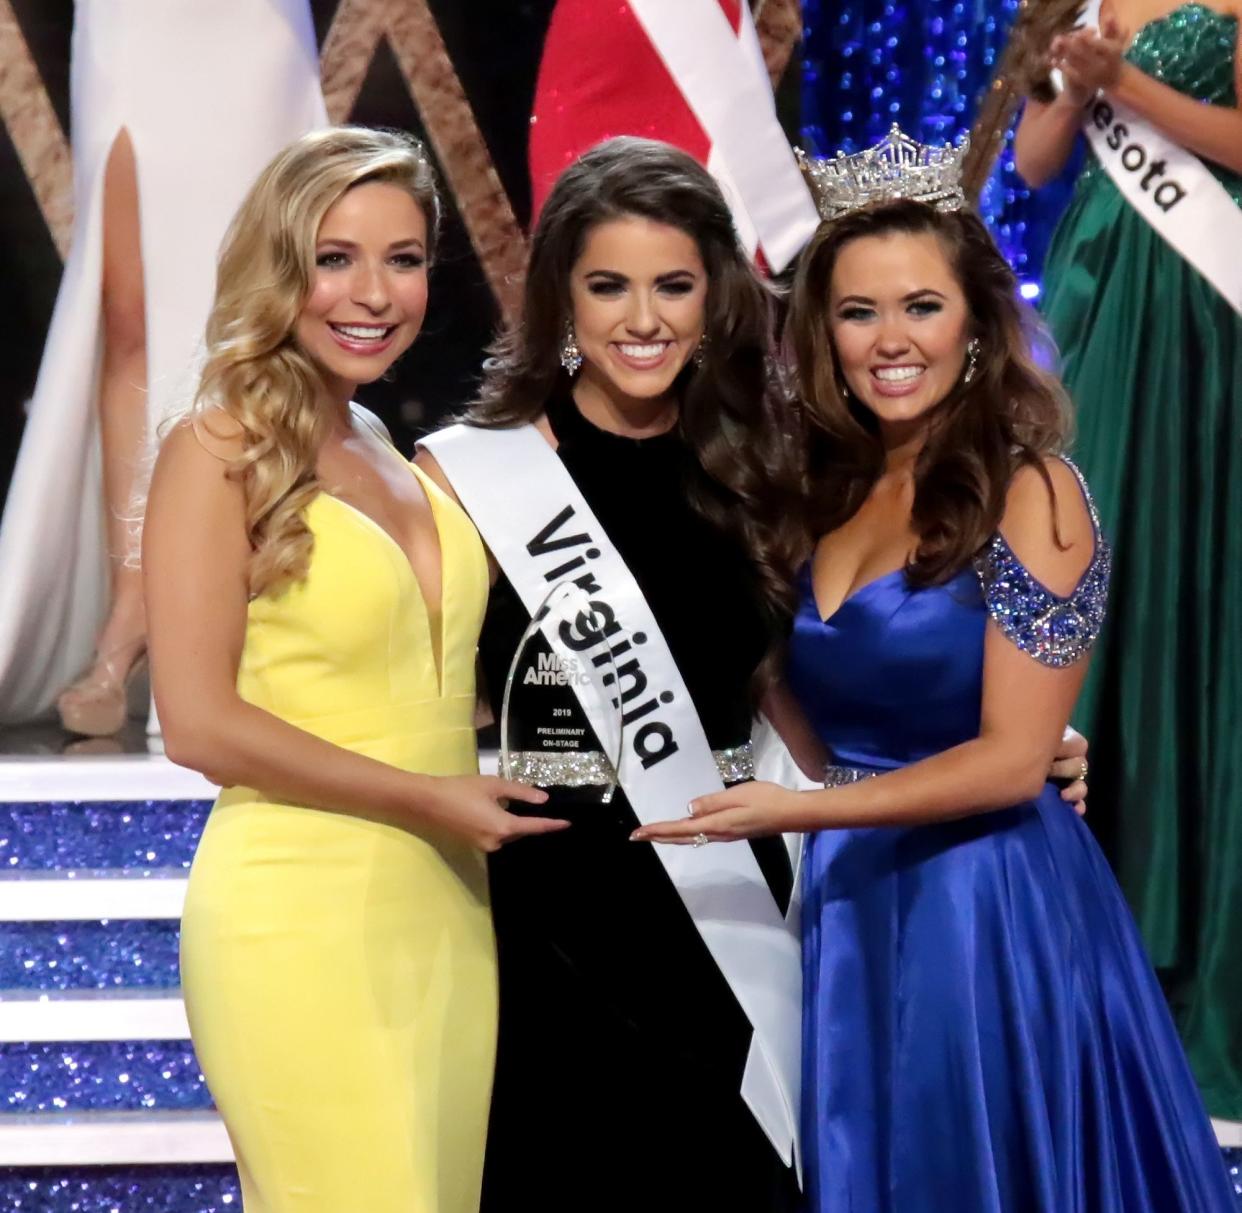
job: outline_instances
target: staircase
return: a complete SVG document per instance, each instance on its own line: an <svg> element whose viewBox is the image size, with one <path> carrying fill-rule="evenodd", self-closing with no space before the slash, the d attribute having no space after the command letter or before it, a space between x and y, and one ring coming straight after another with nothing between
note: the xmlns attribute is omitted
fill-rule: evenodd
<svg viewBox="0 0 1242 1213"><path fill-rule="evenodd" d="M203 778L154 755L105 757L0 758L0 1129L0 1210L4 1213L235 1213L242 1205L231 1149L192 1050L179 984L178 938L187 873L215 791ZM1242 1204L1242 1125L1217 1121L1218 1132ZM487 754L483 769L495 771L495 755Z"/></svg>
<svg viewBox="0 0 1242 1213"><path fill-rule="evenodd" d="M179 985L178 937L188 869L215 791L203 779L154 755L0 760L0 1096L0 1210L31 1213L220 1213L240 1209L241 1199L229 1144L191 1047Z"/></svg>

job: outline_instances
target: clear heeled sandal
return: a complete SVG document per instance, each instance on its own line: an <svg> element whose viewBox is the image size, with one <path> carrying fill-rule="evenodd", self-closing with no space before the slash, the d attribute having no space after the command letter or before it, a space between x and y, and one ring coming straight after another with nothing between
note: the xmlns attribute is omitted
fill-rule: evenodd
<svg viewBox="0 0 1242 1213"><path fill-rule="evenodd" d="M146 666L146 646L141 646L127 666L121 665L124 655L135 650L135 642L131 641L95 658L89 670L61 693L56 703L63 728L68 732L87 737L108 737L120 731L129 717L131 690Z"/></svg>

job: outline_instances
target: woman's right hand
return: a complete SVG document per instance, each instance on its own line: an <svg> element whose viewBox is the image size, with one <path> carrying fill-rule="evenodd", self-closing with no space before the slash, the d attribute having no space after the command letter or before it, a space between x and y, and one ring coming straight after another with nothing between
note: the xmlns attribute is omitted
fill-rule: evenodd
<svg viewBox="0 0 1242 1213"><path fill-rule="evenodd" d="M1100 30L1077 29L1053 38L1049 52L1051 64L1061 71L1069 99L1080 108L1099 92L1115 86L1121 67L1124 50L1122 34L1115 21L1105 21Z"/></svg>
<svg viewBox="0 0 1242 1213"><path fill-rule="evenodd" d="M570 823L564 819L523 816L509 812L505 806L511 800L537 805L545 803L548 797L545 791L511 780L489 775L439 777L434 780L431 811L438 822L483 852L492 853L508 843L525 836L551 833L567 828Z"/></svg>

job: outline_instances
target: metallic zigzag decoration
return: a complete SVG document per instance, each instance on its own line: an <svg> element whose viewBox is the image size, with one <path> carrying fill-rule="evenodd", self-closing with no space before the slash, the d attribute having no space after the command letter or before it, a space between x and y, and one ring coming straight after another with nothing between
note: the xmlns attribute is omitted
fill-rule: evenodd
<svg viewBox="0 0 1242 1213"><path fill-rule="evenodd" d="M333 121L348 121L381 40L387 40L422 121L502 315L509 320L516 314L527 244L427 0L340 0L321 51L321 76L326 105ZM73 174L71 150L10 0L0 0L0 117L14 145L42 215L62 259L67 255L73 227ZM773 84L781 78L802 32L799 0L753 0L758 32Z"/></svg>

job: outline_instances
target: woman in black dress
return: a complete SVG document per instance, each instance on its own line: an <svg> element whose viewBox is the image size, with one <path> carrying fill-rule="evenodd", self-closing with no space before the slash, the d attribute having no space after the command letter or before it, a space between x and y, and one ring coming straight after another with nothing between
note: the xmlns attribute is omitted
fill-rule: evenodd
<svg viewBox="0 0 1242 1213"><path fill-rule="evenodd" d="M533 425L551 446L638 584L671 650L726 782L752 776L747 764L755 697L778 622L764 603L781 595L780 567L752 557L775 546L755 528L796 496L794 436L773 373L771 296L737 242L727 205L710 175L684 152L652 141L620 137L599 145L567 170L550 193L533 236L522 325L501 339L468 423L482 428ZM484 1212L644 1209L653 1212L780 1213L800 1203L794 1171L777 1153L741 1096L752 1026L652 847L628 841L638 821L621 790L606 808L560 787L546 810L570 816L574 828L491 856L491 883L500 961L500 1040L484 1180ZM509 579L498 568L479 648L496 718L508 668L531 617ZM783 912L791 895L794 874L782 839L760 839L750 845L773 897ZM796 718L786 722L794 748L807 767L819 761L813 739L805 750ZM501 498L523 490L517 471L493 484ZM419 464L454 491L431 452L423 450ZM782 697L769 689L764 708L774 715Z"/></svg>
<svg viewBox="0 0 1242 1213"><path fill-rule="evenodd" d="M729 210L711 178L689 155L650 140L616 139L595 149L564 174L546 203L533 239L523 325L502 339L469 422L485 427L534 423L547 438L642 589L674 656L714 751L746 746L752 729L751 682L768 649L770 632L755 569L728 523L744 524L750 493L779 491L762 462L778 467L780 441L769 374L770 299L736 242ZM573 789L558 789L554 807L576 823L553 846L527 845L491 859L491 881L501 969L501 1028L483 1196L486 1213L626 1208L777 1212L796 1207L797 1183L739 1095L752 1030L652 848L627 841L638 822L620 790L609 805L575 806ZM497 576L479 648L496 718L507 671L530 617L505 575ZM777 903L787 906L793 877L784 843L770 838L753 848ZM693 1045L684 1044L687 1024L698 1026ZM419 461L436 475L435 460L424 451Z"/></svg>

